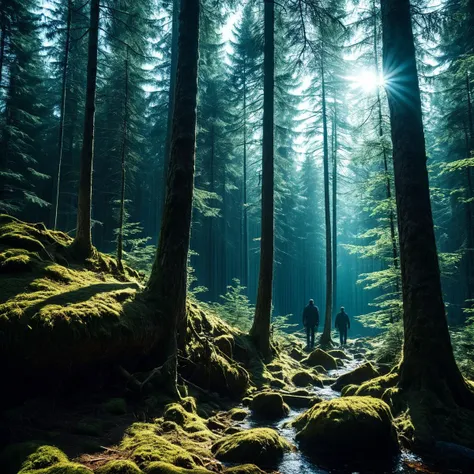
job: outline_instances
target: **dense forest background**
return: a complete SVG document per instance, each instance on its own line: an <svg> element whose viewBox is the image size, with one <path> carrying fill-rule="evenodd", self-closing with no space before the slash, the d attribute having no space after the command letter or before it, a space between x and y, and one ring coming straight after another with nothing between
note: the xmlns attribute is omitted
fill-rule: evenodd
<svg viewBox="0 0 474 474"><path fill-rule="evenodd" d="M334 311L343 304L351 316L362 316L355 332L367 334L367 327L383 327L401 320L399 257L388 110L381 71L381 23L379 2L322 0L319 24L302 22L306 3L297 1L275 4L275 177L275 260L273 316L287 316L290 322L300 323L302 307L313 297L320 308L325 308L328 294ZM255 304L258 284L261 220L263 86L263 2L247 2L239 7L205 0L201 12L196 167L189 280L192 292L201 300L240 308ZM160 228L170 144L173 95L177 57L177 2L149 0L102 0L99 6L97 82L92 203L93 243L101 252L121 253L128 264L147 273L152 265ZM86 92L90 3L79 0L2 0L0 10L0 211L28 221L40 221L71 234L75 234ZM472 154L474 147L472 91L474 7L471 0L448 0L440 4L416 2L412 6L435 226L448 319L452 325L468 325L474 288ZM252 310L243 315L251 324Z"/></svg>

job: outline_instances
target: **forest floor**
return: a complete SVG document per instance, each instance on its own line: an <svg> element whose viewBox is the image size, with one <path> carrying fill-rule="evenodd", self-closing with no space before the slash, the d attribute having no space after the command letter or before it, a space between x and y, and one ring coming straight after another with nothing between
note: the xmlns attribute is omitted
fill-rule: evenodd
<svg viewBox="0 0 474 474"><path fill-rule="evenodd" d="M152 370L163 355L154 349L160 343L160 319L140 296L142 277L131 268L119 273L114 258L98 253L83 265L72 264L67 250L71 240L66 234L49 231L41 225L24 223L8 216L0 216L0 347L3 372L2 403L0 417L0 474L188 474L225 473L243 474L282 473L335 473L366 472L383 473L448 472L443 466L431 467L408 451L412 429L406 413L391 413L388 404L369 396L357 396L362 389L390 395L394 368L377 358L379 340L359 339L351 342L343 349L305 351L302 341L291 335L275 340L276 353L272 363L264 364L247 336L192 300L188 304L188 344L179 358L181 401L171 400L162 390L161 377ZM472 453L462 452L463 459Z"/></svg>

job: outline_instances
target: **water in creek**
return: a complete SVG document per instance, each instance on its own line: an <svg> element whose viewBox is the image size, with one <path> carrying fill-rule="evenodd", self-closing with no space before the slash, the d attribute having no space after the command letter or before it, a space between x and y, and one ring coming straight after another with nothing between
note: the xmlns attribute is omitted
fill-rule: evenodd
<svg viewBox="0 0 474 474"><path fill-rule="evenodd" d="M297 449L296 451L285 454L282 461L278 466L278 471L282 474L363 474L367 473L376 474L412 474L430 471L424 470L422 460L410 452L402 452L394 462L392 470L385 470L369 469L366 471L355 471L347 469L328 470L319 466ZM289 424L294 418L304 411L304 409L291 409L288 417L275 423L270 423L254 418L250 414L241 427L245 428L268 427L276 429L282 436L296 446L297 446L295 439L296 432ZM340 396L340 393L335 391L328 385L323 388L314 388L310 391L319 397L329 400ZM355 368L362 362L351 359L346 361L344 367L337 370L329 371L328 376L334 378Z"/></svg>

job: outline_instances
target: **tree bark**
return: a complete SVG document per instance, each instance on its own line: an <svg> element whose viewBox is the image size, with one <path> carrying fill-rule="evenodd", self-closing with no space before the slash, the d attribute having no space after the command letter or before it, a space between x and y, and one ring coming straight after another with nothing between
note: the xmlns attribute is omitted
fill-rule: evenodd
<svg viewBox="0 0 474 474"><path fill-rule="evenodd" d="M333 277L332 272L332 256L331 225L330 195L329 176L329 159L328 138L327 119L326 96L325 70L323 46L321 46L321 81L323 132L323 154L324 176L324 193L325 215L326 251L326 302L324 327L320 342L324 346L330 345L332 342L331 336L332 322Z"/></svg>
<svg viewBox="0 0 474 474"><path fill-rule="evenodd" d="M128 56L129 54L127 46L127 56L125 62L125 79L124 102L124 110L122 130L121 157L121 185L120 198L119 221L117 240L117 262L120 270L123 271L123 235L124 227L125 205L125 185L126 169L125 165L126 163L127 145L128 123L128 109L129 87L129 61Z"/></svg>
<svg viewBox="0 0 474 474"><path fill-rule="evenodd" d="M53 227L55 231L57 229L57 225L59 208L61 179L63 157L64 141L64 130L67 90L67 82L68 66L70 45L72 14L72 0L68 0L68 7L66 27L66 35L64 48L64 59L62 75L61 107L60 112L59 134L58 141L58 164L56 182L56 186L55 199L53 211Z"/></svg>
<svg viewBox="0 0 474 474"><path fill-rule="evenodd" d="M380 89L378 85L376 91L377 97L378 125L378 133L381 140L386 188L386 198L391 203L392 197L391 182L388 167L388 154L385 146L382 140L384 135L382 108ZM395 215L393 207L390 205L389 218L389 222L392 252L392 260L394 268L398 270L398 249L395 225ZM374 62L376 78L379 78L378 45L377 16L376 2L374 0L373 5L374 35L373 50L374 48ZM395 290L397 294L400 293L400 284L398 276L395 283Z"/></svg>
<svg viewBox="0 0 474 474"><path fill-rule="evenodd" d="M270 329L272 301L274 243L274 102L274 25L275 17L273 0L264 0L264 97L263 130L262 179L262 209L260 265L259 281L255 315L253 325L250 332L258 349L264 358L271 357Z"/></svg>
<svg viewBox="0 0 474 474"><path fill-rule="evenodd" d="M87 85L82 149L81 156L79 186L76 235L73 244L74 253L81 258L87 258L92 254L91 217L92 185L93 158L94 152L95 109L97 78L97 65L100 9L99 0L91 0L88 54L87 75Z"/></svg>
<svg viewBox="0 0 474 474"><path fill-rule="evenodd" d="M4 15L2 14L0 29L0 87L2 83L3 73L3 67L5 54L6 36L6 28L4 22Z"/></svg>
<svg viewBox="0 0 474 474"><path fill-rule="evenodd" d="M246 292L248 296L249 275L248 234L248 223L247 200L248 199L247 192L247 91L246 74L245 61L244 63L244 73L243 96L243 175L243 233L242 240L243 246L242 250L243 274L243 285L246 289Z"/></svg>
<svg viewBox="0 0 474 474"><path fill-rule="evenodd" d="M173 0L172 22L171 43L170 83L169 88L168 105L167 131L163 164L163 205L166 198L166 190L168 174L168 169L170 158L170 153L172 136L173 116L175 98L176 78L177 72L178 52L179 20L179 16L180 0Z"/></svg>
<svg viewBox="0 0 474 474"><path fill-rule="evenodd" d="M181 341L185 341L187 322L186 308L187 286L187 266L191 226L191 216L193 195L196 134L198 65L199 21L200 4L198 0L181 0L176 91L173 116L173 122L166 196L158 249L146 292L149 300L156 304L157 312L164 320L168 337L167 344L164 348L168 362L166 368L168 388L176 394L178 333Z"/></svg>
<svg viewBox="0 0 474 474"><path fill-rule="evenodd" d="M441 288L439 268L430 199L422 114L409 0L382 0L383 52L384 75L390 111L400 247L404 317L404 337L403 360L401 364L399 384L402 389L414 391L429 390L444 400L453 400L460 406L472 406L473 398L455 362L450 339Z"/></svg>
<svg viewBox="0 0 474 474"><path fill-rule="evenodd" d="M474 239L472 221L473 214L472 209L473 204L472 200L473 196L472 177L471 167L467 166L466 171L467 191L466 216L467 252L466 258L467 276L467 299L471 301L472 297L474 261ZM471 91L469 74L467 71L466 76L466 98L467 104L468 132L466 133L467 157L470 157L474 148L474 131L472 111ZM472 306L472 302L470 302L468 306Z"/></svg>

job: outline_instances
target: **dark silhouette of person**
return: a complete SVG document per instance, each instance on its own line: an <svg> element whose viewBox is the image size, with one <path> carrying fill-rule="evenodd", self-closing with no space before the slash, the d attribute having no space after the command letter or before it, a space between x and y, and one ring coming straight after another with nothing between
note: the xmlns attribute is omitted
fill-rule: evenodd
<svg viewBox="0 0 474 474"><path fill-rule="evenodd" d="M304 308L303 315L303 324L306 329L307 340L307 344L308 348L313 348L315 341L315 333L319 324L319 311L318 307L314 305L314 300L310 299L308 305Z"/></svg>
<svg viewBox="0 0 474 474"><path fill-rule="evenodd" d="M349 317L345 311L345 307L341 307L340 313L337 314L335 321L335 326L337 330L338 328L340 338L340 342L341 346L345 345L347 342L347 330L350 329L350 322Z"/></svg>

